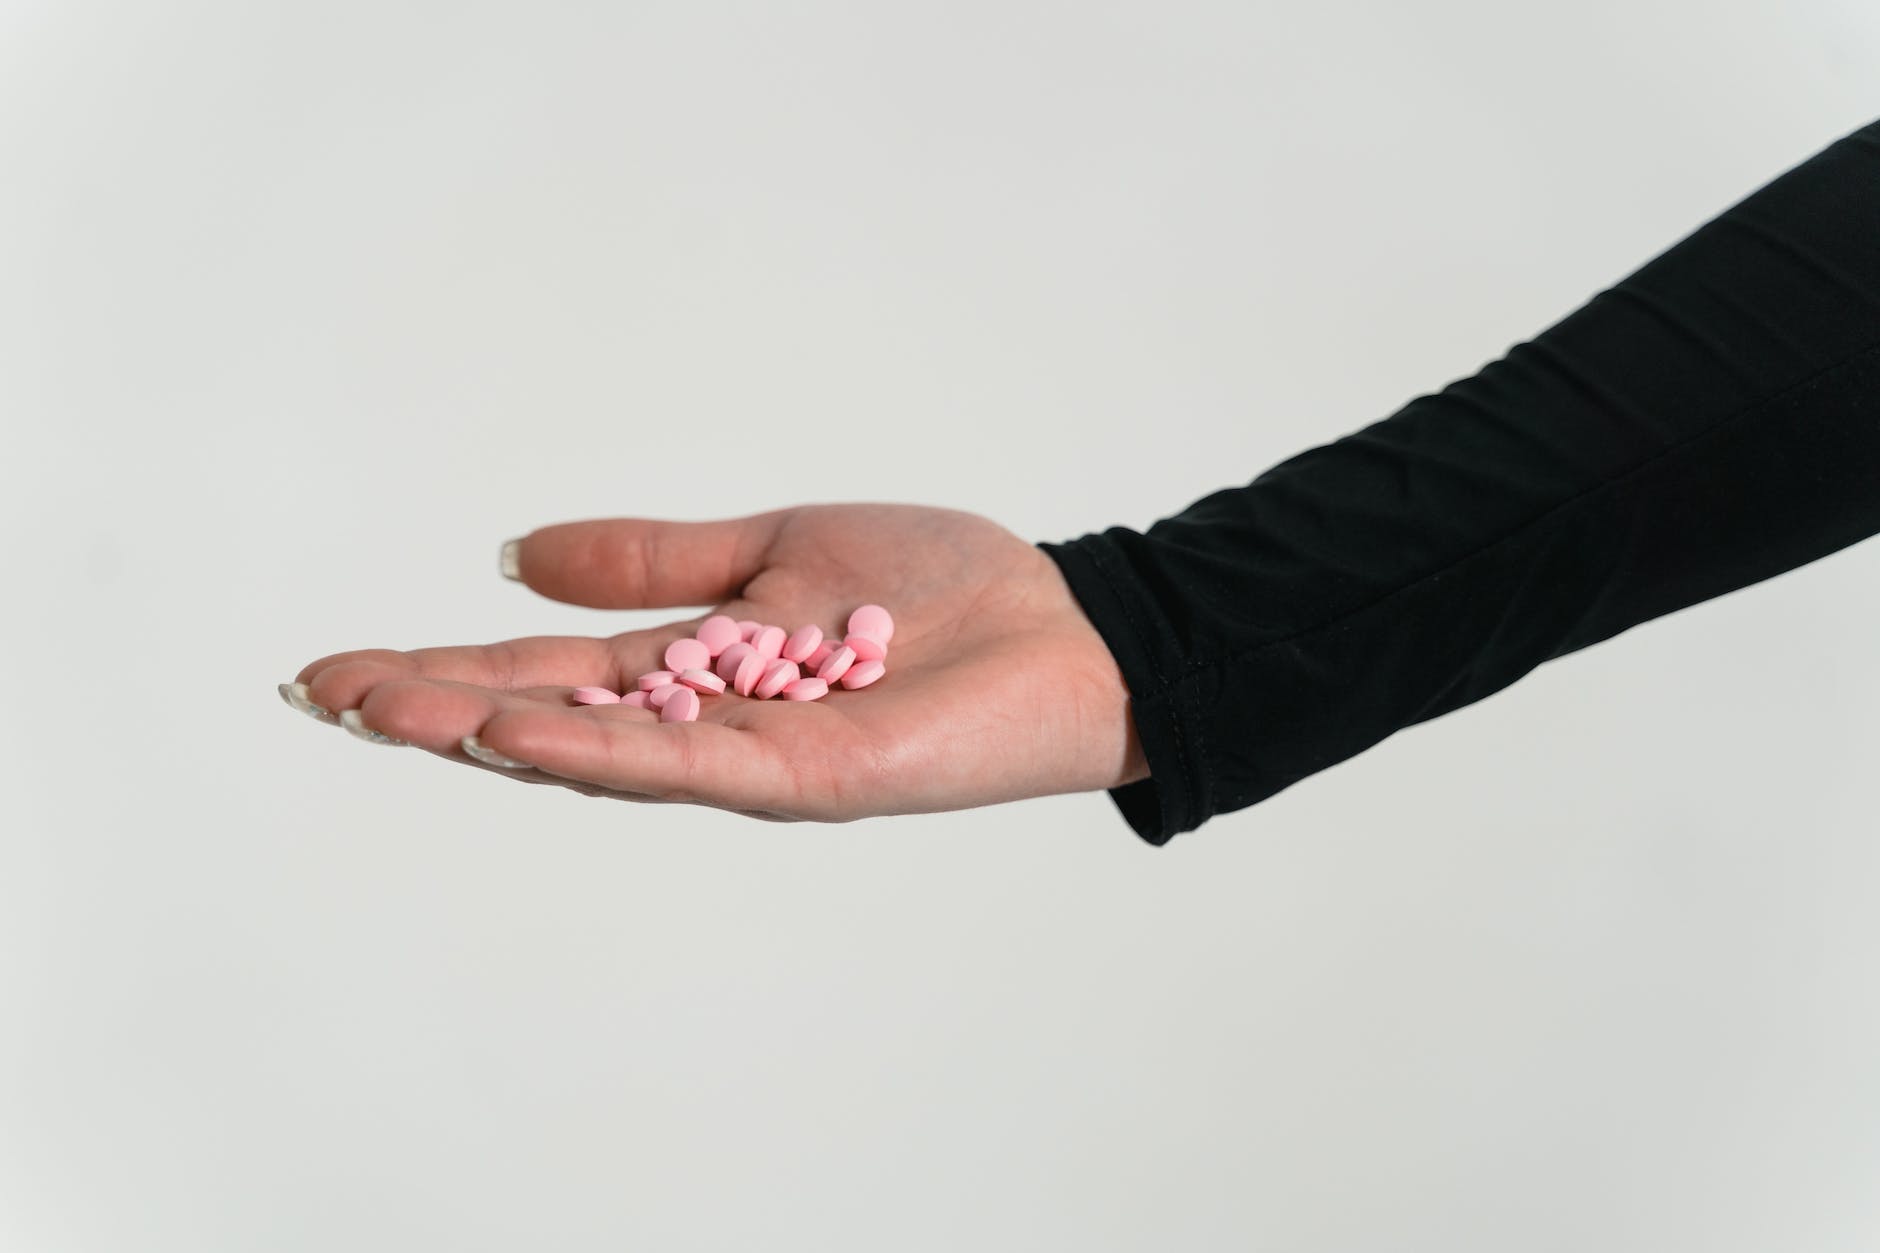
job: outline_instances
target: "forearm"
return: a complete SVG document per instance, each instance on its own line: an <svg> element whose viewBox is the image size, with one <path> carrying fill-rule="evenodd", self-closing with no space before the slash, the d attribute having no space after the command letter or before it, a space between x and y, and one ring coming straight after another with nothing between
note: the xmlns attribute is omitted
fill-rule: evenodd
<svg viewBox="0 0 1880 1253"><path fill-rule="evenodd" d="M1391 417L1276 465L1247 485L1217 492L1139 534L1121 527L1064 544L1044 544L1119 662L1150 778L1112 792L1135 830L1157 844L1220 813L1253 804L1410 726L1486 697L1543 663L1678 609L1792 569L1880 531L1880 121L1844 137L1764 186L1544 332L1440 392L1417 397Z"/></svg>

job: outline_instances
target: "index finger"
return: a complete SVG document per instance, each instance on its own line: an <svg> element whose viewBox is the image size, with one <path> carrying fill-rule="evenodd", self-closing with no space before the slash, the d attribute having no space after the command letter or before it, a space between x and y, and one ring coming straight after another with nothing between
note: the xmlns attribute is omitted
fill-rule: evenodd
<svg viewBox="0 0 1880 1253"><path fill-rule="evenodd" d="M656 668L665 645L690 633L691 624L673 624L602 638L575 636L536 636L480 645L430 647L414 650L365 649L329 655L302 668L295 681L306 686L308 698L326 710L356 709L374 686L390 680L415 678L444 680L504 691L551 686L600 686L619 691L637 675Z"/></svg>

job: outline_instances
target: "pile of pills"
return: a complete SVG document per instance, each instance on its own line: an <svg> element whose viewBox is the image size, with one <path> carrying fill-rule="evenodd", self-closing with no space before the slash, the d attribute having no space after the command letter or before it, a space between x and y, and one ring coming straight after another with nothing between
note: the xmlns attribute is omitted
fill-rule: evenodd
<svg viewBox="0 0 1880 1253"><path fill-rule="evenodd" d="M883 607L869 603L850 614L844 638L838 643L813 624L788 633L778 626L716 614L702 621L693 637L673 641L664 652L664 668L638 677L635 690L622 695L599 687L578 687L571 694L576 704L620 704L657 711L662 722L693 721L699 716L701 696L732 692L745 698L805 701L823 698L834 684L851 691L868 686L884 676L887 647L895 629L891 616Z"/></svg>

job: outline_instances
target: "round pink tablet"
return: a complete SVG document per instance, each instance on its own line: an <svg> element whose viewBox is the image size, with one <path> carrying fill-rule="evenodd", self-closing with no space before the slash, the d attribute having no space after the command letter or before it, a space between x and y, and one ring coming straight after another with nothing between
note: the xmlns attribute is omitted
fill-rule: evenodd
<svg viewBox="0 0 1880 1253"><path fill-rule="evenodd" d="M594 705L618 703L621 699L620 695L604 688L585 686L575 688L571 694L571 699L576 703L582 705Z"/></svg>
<svg viewBox="0 0 1880 1253"><path fill-rule="evenodd" d="M750 641L760 657L769 662L780 658L787 636L781 627L767 625L762 627Z"/></svg>
<svg viewBox="0 0 1880 1253"><path fill-rule="evenodd" d="M742 641L749 642L761 628L763 624L755 620L738 620L736 624L740 631L740 637Z"/></svg>
<svg viewBox="0 0 1880 1253"><path fill-rule="evenodd" d="M750 697L769 664L752 650L745 655L740 661L731 681L732 688L739 696Z"/></svg>
<svg viewBox="0 0 1880 1253"><path fill-rule="evenodd" d="M845 644L836 648L817 669L816 676L827 683L838 681L856 661L856 652Z"/></svg>
<svg viewBox="0 0 1880 1253"><path fill-rule="evenodd" d="M674 682L654 689L648 694L650 706L654 709L663 711L664 707L676 695L683 692L690 692L692 690Z"/></svg>
<svg viewBox="0 0 1880 1253"><path fill-rule="evenodd" d="M726 689L726 682L709 670L695 668L684 671L680 676L680 683L702 694L722 694Z"/></svg>
<svg viewBox="0 0 1880 1253"><path fill-rule="evenodd" d="M885 645L875 638L864 634L850 633L843 643L853 651L859 661L873 661L884 660L887 652Z"/></svg>
<svg viewBox="0 0 1880 1253"><path fill-rule="evenodd" d="M781 694L784 700L805 701L820 699L830 690L828 684L818 677L806 677L787 684L783 689Z"/></svg>
<svg viewBox="0 0 1880 1253"><path fill-rule="evenodd" d="M695 637L706 645L711 657L716 658L731 645L740 642L742 637L737 621L725 615L713 615L706 618L695 631Z"/></svg>
<svg viewBox="0 0 1880 1253"><path fill-rule="evenodd" d="M809 655L802 664L806 671L814 673L834 650L839 646L836 642L825 639Z"/></svg>
<svg viewBox="0 0 1880 1253"><path fill-rule="evenodd" d="M636 681L636 687L643 692L649 692L661 687L674 683L678 677L674 672L665 670L656 670L639 676Z"/></svg>
<svg viewBox="0 0 1880 1253"><path fill-rule="evenodd" d="M795 663L779 659L770 662L766 667L760 680L754 688L752 694L758 699L770 699L783 690L785 686L801 677L800 670Z"/></svg>
<svg viewBox="0 0 1880 1253"><path fill-rule="evenodd" d="M860 607L851 614L847 624L847 633L869 636L885 646L889 643L894 632L894 622L886 609L878 605L868 604Z"/></svg>
<svg viewBox="0 0 1880 1253"><path fill-rule="evenodd" d="M733 679L742 660L746 657L755 655L755 650L748 642L738 642L727 647L717 658L712 671L728 682Z"/></svg>
<svg viewBox="0 0 1880 1253"><path fill-rule="evenodd" d="M694 638L685 638L673 641L666 649L663 658L666 670L678 673L688 669L709 667L711 660L711 652L705 644Z"/></svg>
<svg viewBox="0 0 1880 1253"><path fill-rule="evenodd" d="M622 697L620 703L624 705L638 709L648 710L652 708L649 694L641 691L634 691Z"/></svg>
<svg viewBox="0 0 1880 1253"><path fill-rule="evenodd" d="M822 642L824 632L814 624L800 627L788 637L782 648L781 658L802 664Z"/></svg>
<svg viewBox="0 0 1880 1253"><path fill-rule="evenodd" d="M700 698L696 692L688 688L680 687L660 710L660 721L665 722L688 722L697 719L700 709Z"/></svg>
<svg viewBox="0 0 1880 1253"><path fill-rule="evenodd" d="M840 682L842 687L847 690L855 690L865 687L881 678L885 673L885 662L878 659L860 661L841 677Z"/></svg>

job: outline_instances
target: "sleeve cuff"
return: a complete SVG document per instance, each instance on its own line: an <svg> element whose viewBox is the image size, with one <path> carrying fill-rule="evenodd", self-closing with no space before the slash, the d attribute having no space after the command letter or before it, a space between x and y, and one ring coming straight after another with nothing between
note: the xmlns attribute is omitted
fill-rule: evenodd
<svg viewBox="0 0 1880 1253"><path fill-rule="evenodd" d="M1199 726L1192 683L1170 684L1165 676L1177 669L1179 659L1173 652L1173 636L1159 610L1136 581L1129 577L1120 552L1108 533L1087 535L1069 542L1037 545L1059 566L1073 594L1115 658L1130 695L1131 714L1151 777L1108 790L1109 796L1128 825L1147 843L1161 847L1175 835L1196 828L1206 819L1204 779L1198 762Z"/></svg>

